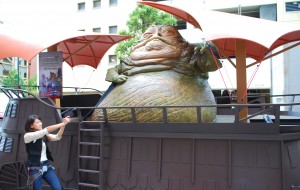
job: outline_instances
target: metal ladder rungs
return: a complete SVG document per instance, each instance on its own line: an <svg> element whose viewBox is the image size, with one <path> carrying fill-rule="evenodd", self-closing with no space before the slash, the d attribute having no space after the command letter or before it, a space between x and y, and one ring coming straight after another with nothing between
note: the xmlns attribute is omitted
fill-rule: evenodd
<svg viewBox="0 0 300 190"><path fill-rule="evenodd" d="M80 172L91 173L95 173L99 174L101 172L97 170L80 169L77 170Z"/></svg>
<svg viewBox="0 0 300 190"><path fill-rule="evenodd" d="M80 186L92 187L97 188L102 190L104 187L103 182L104 178L103 177L104 173L103 168L103 161L104 157L103 156L104 152L103 154L104 137L104 131L103 126L105 122L91 121L84 121L86 122L82 122L82 123L87 125L79 125L78 132L78 154L79 152L78 159L78 188L81 189ZM82 155L84 151L82 150L87 150L84 148L90 148L87 146L99 146L95 148L99 148L99 155L93 156L93 154L89 152ZM81 163L87 162L91 162L93 160L97 160L95 161L99 164L97 168L91 168L85 169L85 167L81 167ZM98 177L99 184L93 180L91 181L87 181L82 178L82 176L87 174L94 175L98 175L94 177ZM88 139L84 138L85 131L87 135L88 134L91 133L95 134L99 133L100 140ZM81 136L82 138L83 141L81 141Z"/></svg>
<svg viewBox="0 0 300 190"><path fill-rule="evenodd" d="M80 131L89 132L99 132L102 130L100 129L86 129L80 128Z"/></svg>
<svg viewBox="0 0 300 190"><path fill-rule="evenodd" d="M79 158L84 159L99 159L102 157L94 156L79 156Z"/></svg>
<svg viewBox="0 0 300 190"><path fill-rule="evenodd" d="M97 124L102 123L106 123L103 121L81 121L81 123L95 123Z"/></svg>
<svg viewBox="0 0 300 190"><path fill-rule="evenodd" d="M101 143L87 142L81 142L78 144L83 145L91 145L98 146L96 145L100 146L101 144Z"/></svg>
<svg viewBox="0 0 300 190"><path fill-rule="evenodd" d="M100 188L100 185L95 184L83 183L78 183L78 185L82 186L93 187Z"/></svg>

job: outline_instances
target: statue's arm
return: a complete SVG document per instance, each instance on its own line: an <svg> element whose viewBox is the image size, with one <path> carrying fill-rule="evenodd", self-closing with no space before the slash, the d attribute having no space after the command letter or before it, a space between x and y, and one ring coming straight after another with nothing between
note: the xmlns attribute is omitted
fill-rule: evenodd
<svg viewBox="0 0 300 190"><path fill-rule="evenodd" d="M191 60L200 71L201 72L203 73L215 71L219 68L222 68L222 64L217 57L214 56L211 51L211 47L207 45L203 46L200 46L195 48L194 51L194 55Z"/></svg>
<svg viewBox="0 0 300 190"><path fill-rule="evenodd" d="M128 57L125 57L123 61L122 59L119 64L112 68L108 69L105 80L110 82L114 82L119 84L123 83L127 81L129 75L127 74L128 70L130 70L134 67L129 65L131 61L132 60Z"/></svg>
<svg viewBox="0 0 300 190"><path fill-rule="evenodd" d="M106 76L105 80L111 82L120 83L124 83L127 79L129 77L122 74L119 73L122 73L122 67L119 65L116 66L107 70Z"/></svg>

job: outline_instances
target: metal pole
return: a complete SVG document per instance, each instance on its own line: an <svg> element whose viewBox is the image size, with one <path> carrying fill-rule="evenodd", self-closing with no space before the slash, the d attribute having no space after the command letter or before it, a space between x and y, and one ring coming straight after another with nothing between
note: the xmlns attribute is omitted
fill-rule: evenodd
<svg viewBox="0 0 300 190"><path fill-rule="evenodd" d="M27 64L28 70L28 83L29 85L29 81L31 76L30 77L31 72L30 74L31 64L31 62L28 62L28 66Z"/></svg>
<svg viewBox="0 0 300 190"><path fill-rule="evenodd" d="M247 80L246 73L246 54L245 41L243 40L236 40L236 66L237 86L237 103L240 104L247 104L247 83L246 78ZM240 112L240 119L244 118L248 116L248 108L243 108Z"/></svg>
<svg viewBox="0 0 300 190"><path fill-rule="evenodd" d="M19 61L19 57L17 57L17 65L18 79L17 83L18 85L18 89L20 85L20 72L19 74L20 70L19 66L20 67Z"/></svg>

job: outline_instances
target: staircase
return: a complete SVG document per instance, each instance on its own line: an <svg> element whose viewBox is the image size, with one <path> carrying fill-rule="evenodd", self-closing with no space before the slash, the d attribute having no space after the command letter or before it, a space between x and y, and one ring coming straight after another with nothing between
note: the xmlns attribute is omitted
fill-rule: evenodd
<svg viewBox="0 0 300 190"><path fill-rule="evenodd" d="M79 124L78 131L78 186L78 190L87 190L85 189L92 190L90 189L104 190L104 170L103 166L104 158L104 150L103 152L104 146L104 122L100 121L83 121Z"/></svg>

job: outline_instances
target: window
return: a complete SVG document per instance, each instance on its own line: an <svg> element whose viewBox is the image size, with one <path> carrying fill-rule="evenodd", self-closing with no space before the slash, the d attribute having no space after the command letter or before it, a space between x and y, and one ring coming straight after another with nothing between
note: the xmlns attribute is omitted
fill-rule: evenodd
<svg viewBox="0 0 300 190"><path fill-rule="evenodd" d="M101 8L101 0L94 0L93 3L93 8Z"/></svg>
<svg viewBox="0 0 300 190"><path fill-rule="evenodd" d="M300 1L297 1L293 2L286 2L286 12L299 11L300 11Z"/></svg>
<svg viewBox="0 0 300 190"><path fill-rule="evenodd" d="M82 3L78 3L78 11L85 11L85 2L80 2Z"/></svg>
<svg viewBox="0 0 300 190"><path fill-rule="evenodd" d="M109 55L109 63L117 63L117 59L116 55Z"/></svg>
<svg viewBox="0 0 300 190"><path fill-rule="evenodd" d="M187 29L187 23L184 21L180 19L181 20L177 20L177 26L175 26L177 30L183 29Z"/></svg>
<svg viewBox="0 0 300 190"><path fill-rule="evenodd" d="M25 73L27 72L23 73L23 77L26 78L27 78L27 73Z"/></svg>
<svg viewBox="0 0 300 190"><path fill-rule="evenodd" d="M224 13L238 14L242 15L256 18L260 18L260 7L265 6L263 5L261 6L252 6L246 7L238 6L234 8L223 9L219 9L216 11L226 12Z"/></svg>
<svg viewBox="0 0 300 190"><path fill-rule="evenodd" d="M13 61L9 58L5 58L4 57L3 62L11 63Z"/></svg>
<svg viewBox="0 0 300 190"><path fill-rule="evenodd" d="M4 152L8 153L12 152L13 140L13 138L6 137L4 136L0 136L0 146L1 144L0 148L0 152Z"/></svg>
<svg viewBox="0 0 300 190"><path fill-rule="evenodd" d="M109 5L112 6L116 6L118 4L118 0L109 0Z"/></svg>
<svg viewBox="0 0 300 190"><path fill-rule="evenodd" d="M24 65L26 68L27 64L27 61L25 59L24 61Z"/></svg>
<svg viewBox="0 0 300 190"><path fill-rule="evenodd" d="M3 70L3 75L9 76L7 75L9 75L9 71L7 70Z"/></svg>
<svg viewBox="0 0 300 190"><path fill-rule="evenodd" d="M101 28L99 27L97 28L93 28L93 32L101 33Z"/></svg>
<svg viewBox="0 0 300 190"><path fill-rule="evenodd" d="M117 34L118 31L117 26L110 26L109 29L109 33L112 34Z"/></svg>

